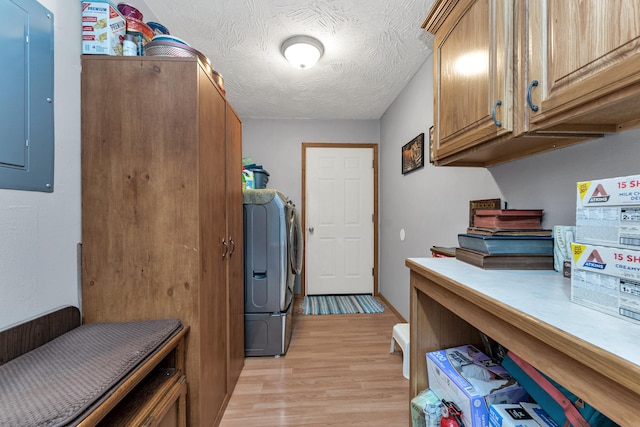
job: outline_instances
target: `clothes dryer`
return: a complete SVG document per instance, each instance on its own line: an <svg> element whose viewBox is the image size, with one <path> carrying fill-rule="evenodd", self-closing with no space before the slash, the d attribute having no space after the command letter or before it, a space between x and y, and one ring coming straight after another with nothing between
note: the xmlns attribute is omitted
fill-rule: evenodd
<svg viewBox="0 0 640 427"><path fill-rule="evenodd" d="M285 354L290 343L293 314L293 290L296 278L301 273L302 259L302 233L299 215L293 203L281 193L272 189L244 190L244 231L245 265L244 273L245 297L245 355L250 356L276 356Z"/></svg>

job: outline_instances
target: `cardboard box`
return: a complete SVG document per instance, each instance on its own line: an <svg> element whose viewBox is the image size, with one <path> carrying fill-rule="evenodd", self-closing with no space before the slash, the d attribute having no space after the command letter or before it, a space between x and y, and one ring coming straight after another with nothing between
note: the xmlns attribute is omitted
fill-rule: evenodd
<svg viewBox="0 0 640 427"><path fill-rule="evenodd" d="M545 427L559 427L557 423L541 408L541 406L535 403L521 402L520 404L531 416L540 426Z"/></svg>
<svg viewBox="0 0 640 427"><path fill-rule="evenodd" d="M613 178L579 182L577 183L578 197L579 206L586 207L619 206L640 206L640 175L632 175L634 176L619 177Z"/></svg>
<svg viewBox="0 0 640 427"><path fill-rule="evenodd" d="M640 249L640 175L581 182L577 182L576 229L576 241L580 243L635 249Z"/></svg>
<svg viewBox="0 0 640 427"><path fill-rule="evenodd" d="M490 427L541 427L533 418L526 409L519 404L496 404L490 406Z"/></svg>
<svg viewBox="0 0 640 427"><path fill-rule="evenodd" d="M82 54L122 55L122 41L126 32L126 23L124 18L113 4L109 2L82 2Z"/></svg>
<svg viewBox="0 0 640 427"><path fill-rule="evenodd" d="M466 427L489 427L489 408L490 404L514 403L529 400L527 393L520 385L514 382L508 372L472 345L466 345L449 349L432 352L426 354L429 389L436 393L439 398L454 402L462 411L462 419Z"/></svg>
<svg viewBox="0 0 640 427"><path fill-rule="evenodd" d="M619 318L640 324L640 251L572 243L571 301L576 303Z"/></svg>

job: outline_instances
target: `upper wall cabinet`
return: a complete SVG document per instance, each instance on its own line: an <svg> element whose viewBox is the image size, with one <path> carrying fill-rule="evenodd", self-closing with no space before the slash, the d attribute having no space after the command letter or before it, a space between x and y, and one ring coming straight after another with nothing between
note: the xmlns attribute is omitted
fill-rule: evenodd
<svg viewBox="0 0 640 427"><path fill-rule="evenodd" d="M513 40L512 2L480 0L467 0L458 2L453 9L448 8L453 2L440 2L443 7L439 9L435 5L431 23L426 29L435 34L434 49L434 81L435 87L434 122L435 138L434 159L441 159L513 131L513 126L513 63L512 58Z"/></svg>
<svg viewBox="0 0 640 427"><path fill-rule="evenodd" d="M569 145L640 124L640 21L640 5L637 0L618 0L615 4L598 0L436 0L422 27L434 34L434 131L433 154L436 165L470 166L489 166Z"/></svg>
<svg viewBox="0 0 640 427"><path fill-rule="evenodd" d="M529 5L529 35L531 50L529 54L529 77L531 104L536 111L531 111L530 122L532 129L537 130L614 132L622 128L634 125L640 116L640 3L636 0L618 0L614 2L605 2L601 0L570 0L556 1L530 0Z"/></svg>

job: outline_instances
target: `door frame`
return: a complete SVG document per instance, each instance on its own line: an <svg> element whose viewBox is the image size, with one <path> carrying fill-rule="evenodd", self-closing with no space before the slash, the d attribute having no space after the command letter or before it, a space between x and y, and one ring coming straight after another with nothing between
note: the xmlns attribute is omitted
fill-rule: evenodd
<svg viewBox="0 0 640 427"><path fill-rule="evenodd" d="M304 239L304 252L306 258L306 159L306 148L369 148L373 150L373 212L373 239L374 243L373 254L373 295L378 295L378 261L379 257L378 250L378 151L378 144L356 143L322 143L302 142L302 149L301 171L302 177L302 227ZM306 265L303 264L302 273L301 296L305 296L307 283L306 269Z"/></svg>

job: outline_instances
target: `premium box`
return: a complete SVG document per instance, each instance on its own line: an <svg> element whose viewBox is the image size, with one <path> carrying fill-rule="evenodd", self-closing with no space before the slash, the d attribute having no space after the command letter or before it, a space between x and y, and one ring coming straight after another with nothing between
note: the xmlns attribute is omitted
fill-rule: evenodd
<svg viewBox="0 0 640 427"><path fill-rule="evenodd" d="M617 248L572 243L571 301L576 303L619 318L640 324L640 251Z"/></svg>
<svg viewBox="0 0 640 427"><path fill-rule="evenodd" d="M529 412L519 404L495 404L490 406L490 413L489 415L491 427L540 427L539 423L535 420Z"/></svg>
<svg viewBox="0 0 640 427"><path fill-rule="evenodd" d="M122 55L122 41L126 33L126 23L123 17L112 3L106 2L82 2L82 54Z"/></svg>
<svg viewBox="0 0 640 427"><path fill-rule="evenodd" d="M634 249L640 249L640 175L581 182L577 182L576 227L576 241L580 243Z"/></svg>
<svg viewBox="0 0 640 427"><path fill-rule="evenodd" d="M489 427L489 406L493 404L516 403L529 400L529 396L523 388L515 382L506 370L494 362L487 356L472 345L466 345L458 347L427 353L426 357L429 389L433 391L439 398L454 402L462 410L462 419L466 427Z"/></svg>

